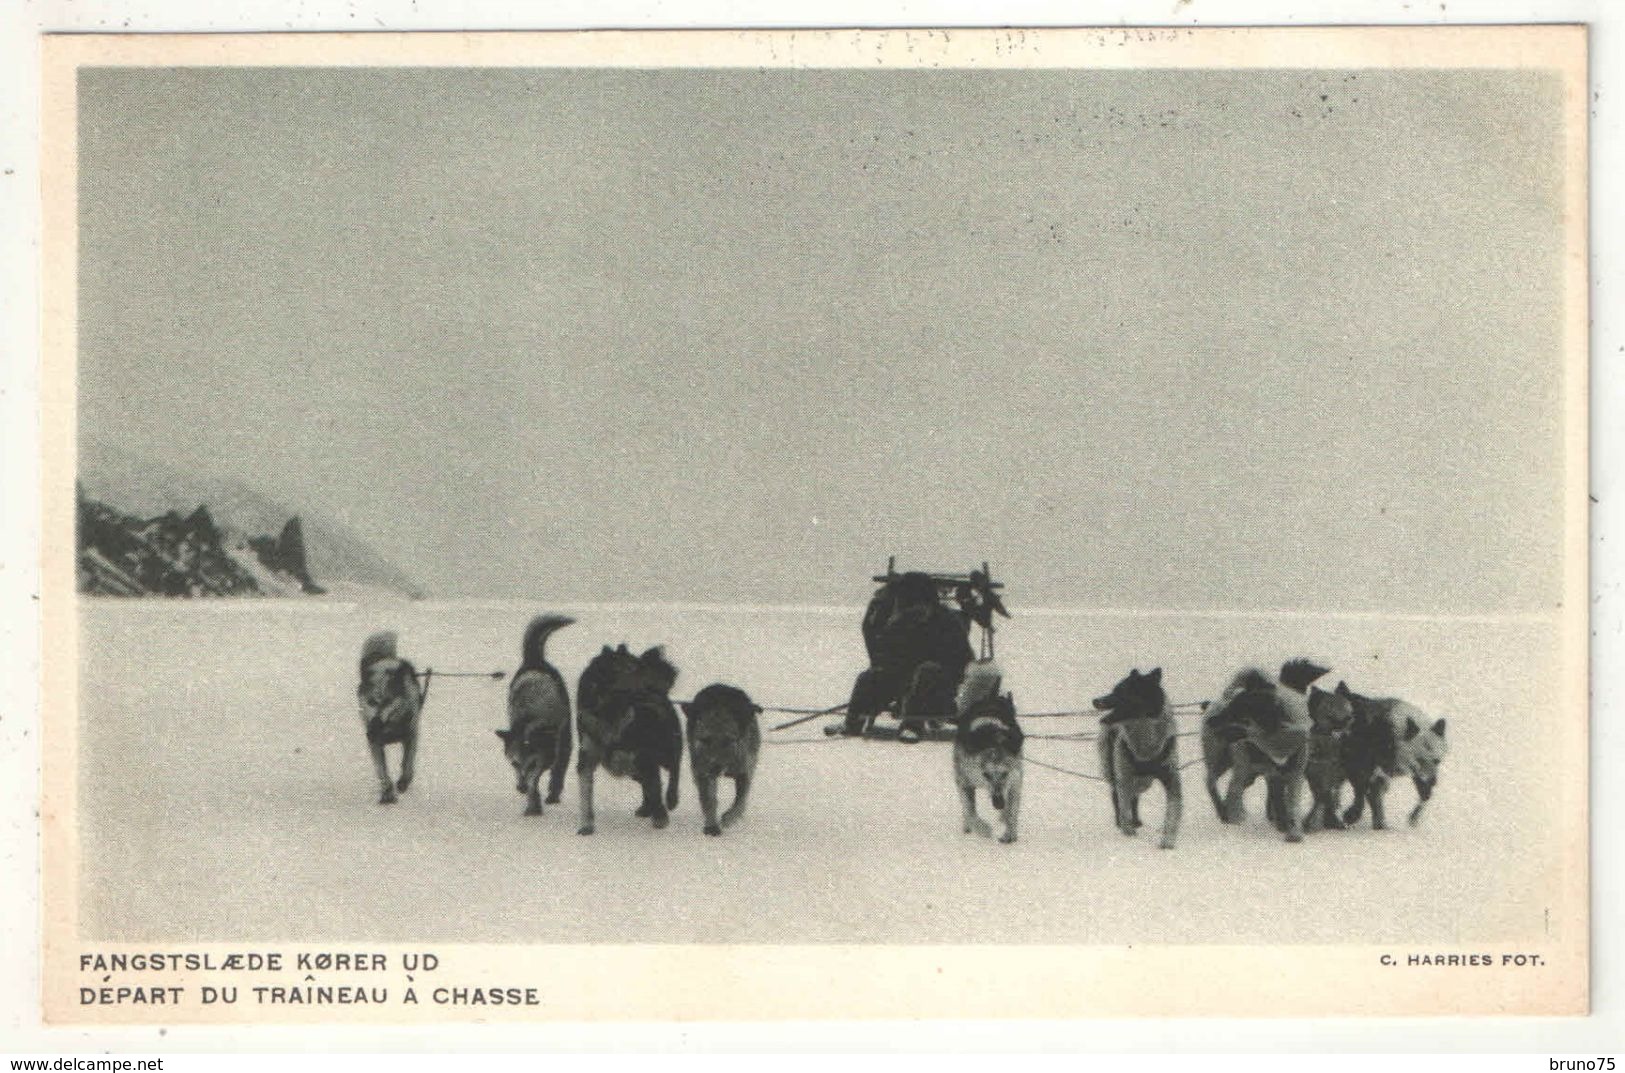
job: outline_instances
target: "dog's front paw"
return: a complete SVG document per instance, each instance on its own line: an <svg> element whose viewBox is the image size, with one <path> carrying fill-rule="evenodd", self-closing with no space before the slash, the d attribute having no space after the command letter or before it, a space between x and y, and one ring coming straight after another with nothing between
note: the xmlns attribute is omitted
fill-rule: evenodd
<svg viewBox="0 0 1625 1073"><path fill-rule="evenodd" d="M401 792L405 792L412 783L412 777L404 775L396 782L396 789Z"/></svg>
<svg viewBox="0 0 1625 1073"><path fill-rule="evenodd" d="M720 824L714 823L706 823L703 829L704 833L709 836L720 836L722 833L722 828Z"/></svg>
<svg viewBox="0 0 1625 1073"><path fill-rule="evenodd" d="M1419 804L1408 816L1408 825L1413 828L1418 826L1422 812L1422 808Z"/></svg>
<svg viewBox="0 0 1625 1073"><path fill-rule="evenodd" d="M1362 815L1362 811L1351 807L1342 813L1341 818L1345 826L1352 825L1358 822Z"/></svg>
<svg viewBox="0 0 1625 1073"><path fill-rule="evenodd" d="M577 834L583 836L591 835L595 833L595 827L593 823L590 822L581 824L578 828Z"/></svg>
<svg viewBox="0 0 1625 1073"><path fill-rule="evenodd" d="M538 816L543 815L543 809L540 803L533 801L528 803L522 815L529 816Z"/></svg>
<svg viewBox="0 0 1625 1073"><path fill-rule="evenodd" d="M637 818L648 818L655 813L652 806L646 804L640 806L635 810L633 815Z"/></svg>
<svg viewBox="0 0 1625 1073"><path fill-rule="evenodd" d="M1173 837L1169 836L1161 839L1159 843L1159 848L1166 850L1171 850L1175 848L1175 841Z"/></svg>
<svg viewBox="0 0 1625 1073"><path fill-rule="evenodd" d="M665 812L655 814L652 818L652 826L657 830L666 828L669 824L669 817Z"/></svg>
<svg viewBox="0 0 1625 1073"><path fill-rule="evenodd" d="M1006 831L999 837L999 842L1006 844L1010 844L1017 841L1017 836L1015 832L1011 831Z"/></svg>
<svg viewBox="0 0 1625 1073"><path fill-rule="evenodd" d="M378 800L378 804L391 804L396 803L398 799L394 790L392 787L386 787Z"/></svg>
<svg viewBox="0 0 1625 1073"><path fill-rule="evenodd" d="M1297 830L1290 830L1285 833L1285 841L1288 843L1300 843L1304 841L1304 836L1302 832Z"/></svg>
<svg viewBox="0 0 1625 1073"><path fill-rule="evenodd" d="M560 793L551 793L545 797L545 802L549 804L556 804L560 802L561 798Z"/></svg>
<svg viewBox="0 0 1625 1073"><path fill-rule="evenodd" d="M1324 829L1329 830L1346 830L1347 826L1342 819L1334 812L1328 812L1325 818Z"/></svg>
<svg viewBox="0 0 1625 1073"><path fill-rule="evenodd" d="M989 823L984 820L977 819L972 821L972 825L967 829L983 837L991 837L992 833L992 829Z"/></svg>

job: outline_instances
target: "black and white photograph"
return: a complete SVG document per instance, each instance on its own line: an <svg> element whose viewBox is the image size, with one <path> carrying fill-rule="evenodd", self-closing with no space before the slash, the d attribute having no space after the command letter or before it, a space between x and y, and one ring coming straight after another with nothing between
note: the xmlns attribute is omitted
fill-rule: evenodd
<svg viewBox="0 0 1625 1073"><path fill-rule="evenodd" d="M73 685L46 691L46 1010L62 1023L585 1016L626 1018L669 1007L608 971L690 955L742 966L709 990L665 989L673 1015L703 1017L713 1001L768 1017L796 972L831 967L813 1016L913 1016L977 967L990 987L957 1000L990 1016L1245 1012L1263 989L1308 1014L1583 1013L1587 1007L1585 29L1550 26L1390 30L816 31L353 38L53 39L46 53L59 185L47 184L47 368L63 386L46 410L46 657ZM285 971L227 980L162 958L286 950ZM606 968L593 987L540 967L556 954ZM1201 967L1152 997L1138 988L1181 959ZM294 968L299 951L357 952L320 973Z"/></svg>

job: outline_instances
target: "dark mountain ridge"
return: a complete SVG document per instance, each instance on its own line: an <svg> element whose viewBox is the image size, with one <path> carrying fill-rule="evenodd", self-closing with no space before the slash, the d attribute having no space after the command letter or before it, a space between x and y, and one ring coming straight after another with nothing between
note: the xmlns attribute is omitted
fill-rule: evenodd
<svg viewBox="0 0 1625 1073"><path fill-rule="evenodd" d="M305 561L299 518L291 517L279 537L250 537L244 542L218 525L206 504L185 515L173 510L149 519L127 514L85 495L81 488L77 496L78 590L84 594L128 596L160 595L177 597L279 595L295 592L316 595L326 591L312 579Z"/></svg>

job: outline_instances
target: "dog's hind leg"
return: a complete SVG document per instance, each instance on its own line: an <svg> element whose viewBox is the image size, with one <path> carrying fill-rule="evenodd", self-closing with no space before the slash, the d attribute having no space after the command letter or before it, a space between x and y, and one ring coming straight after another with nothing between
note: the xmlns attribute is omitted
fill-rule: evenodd
<svg viewBox="0 0 1625 1073"><path fill-rule="evenodd" d="M571 732L567 720L559 732L557 743L557 755L550 773L546 803L555 804L561 800L562 792L571 753Z"/></svg>
<svg viewBox="0 0 1625 1073"><path fill-rule="evenodd" d="M1102 777L1108 787L1112 805L1114 825L1121 827L1123 821L1120 807L1115 770L1115 736L1112 731L1103 729L1100 733L1097 746Z"/></svg>
<svg viewBox="0 0 1625 1073"><path fill-rule="evenodd" d="M1113 783L1114 801L1118 829L1125 835L1132 836L1136 834L1137 826L1134 821L1133 790L1131 785L1132 777L1125 777L1119 772Z"/></svg>
<svg viewBox="0 0 1625 1073"><path fill-rule="evenodd" d="M639 770L638 777L643 795L643 802L636 815L649 817L655 829L664 829L669 823L669 816L661 795L661 768L657 765L651 764Z"/></svg>
<svg viewBox="0 0 1625 1073"><path fill-rule="evenodd" d="M1231 822L1218 788L1218 779L1230 765L1229 748L1215 735L1203 733L1202 743L1205 771L1205 785L1217 817L1223 823Z"/></svg>
<svg viewBox="0 0 1625 1073"><path fill-rule="evenodd" d="M1209 770L1205 778L1205 786L1215 809L1216 814L1221 823L1228 823L1232 822L1226 809L1224 801L1218 789L1218 775Z"/></svg>
<svg viewBox="0 0 1625 1073"><path fill-rule="evenodd" d="M395 803L397 799L396 790L389 773L383 745L376 742L369 742L370 753L375 767L375 771L381 787L381 794L378 803L383 804Z"/></svg>
<svg viewBox="0 0 1625 1073"><path fill-rule="evenodd" d="M991 836L991 826L977 815L974 785L961 783L959 788L962 805L963 833L974 833L987 837Z"/></svg>
<svg viewBox="0 0 1625 1073"><path fill-rule="evenodd" d="M1349 808L1343 811L1341 818L1345 826L1351 826L1359 822L1363 815L1368 794L1368 787L1372 771L1352 772L1349 779L1353 788L1354 798Z"/></svg>
<svg viewBox="0 0 1625 1073"><path fill-rule="evenodd" d="M1340 814L1341 780L1332 784L1324 790L1323 818L1325 828L1329 830L1343 830L1345 826Z"/></svg>
<svg viewBox="0 0 1625 1073"><path fill-rule="evenodd" d="M1243 802L1244 793L1257 778L1260 773L1249 764L1237 762L1233 765L1224 800L1226 823L1241 823L1247 818Z"/></svg>
<svg viewBox="0 0 1625 1073"><path fill-rule="evenodd" d="M1371 813L1372 830L1383 830L1387 828L1384 801L1389 779L1380 769L1372 774L1368 790L1368 796Z"/></svg>
<svg viewBox="0 0 1625 1073"><path fill-rule="evenodd" d="M583 749L578 760L577 776L580 806L579 815L578 835L592 835L595 831L595 819L593 803L593 786L596 758L589 755L589 750Z"/></svg>
<svg viewBox="0 0 1625 1073"><path fill-rule="evenodd" d="M671 767L665 793L665 809L674 810L679 804L679 781L682 764L682 744L679 740Z"/></svg>
<svg viewBox="0 0 1625 1073"><path fill-rule="evenodd" d="M1006 845L1017 841L1017 828L1022 788L1022 775L1019 767L1012 772L1005 785L1005 807L1003 811L1004 831L998 840Z"/></svg>
<svg viewBox="0 0 1625 1073"><path fill-rule="evenodd" d="M407 790L413 781L418 739L416 727L406 737L403 746L403 756L401 766L401 774L396 784L397 790L403 793Z"/></svg>
<svg viewBox="0 0 1625 1073"><path fill-rule="evenodd" d="M732 804L722 815L720 821L722 827L726 828L731 826L743 817L752 783L752 775L748 772L733 776L734 788L734 796Z"/></svg>
<svg viewBox="0 0 1625 1073"><path fill-rule="evenodd" d="M1290 763L1288 771L1273 777L1279 784L1279 807L1282 818L1282 828L1287 843L1303 842L1304 833L1299 810L1302 790L1305 782L1304 771L1307 747L1304 747Z"/></svg>
<svg viewBox="0 0 1625 1073"><path fill-rule="evenodd" d="M701 776L697 769L694 774L697 793L703 817L703 830L706 835L715 836L721 835L723 827L717 816L717 787L718 779L714 776Z"/></svg>
<svg viewBox="0 0 1625 1073"><path fill-rule="evenodd" d="M1322 789L1312 781L1309 786L1311 797L1311 802L1308 810L1301 821L1305 834L1317 832L1322 827L1322 818L1331 815L1326 806Z"/></svg>
<svg viewBox="0 0 1625 1073"><path fill-rule="evenodd" d="M1159 844L1161 849L1173 849L1182 817L1182 783L1177 769L1171 767L1158 774L1165 793L1165 810L1162 836Z"/></svg>
<svg viewBox="0 0 1625 1073"><path fill-rule="evenodd" d="M532 771L527 779L527 803L523 813L527 816L539 816L543 814L542 802L539 792L539 785L541 777L541 770Z"/></svg>
<svg viewBox="0 0 1625 1073"><path fill-rule="evenodd" d="M1110 763L1107 773L1110 778L1113 795L1114 817L1119 830L1126 835L1135 835L1137 826L1133 785L1135 778L1126 764L1127 758L1120 754L1124 751L1120 741L1115 740L1110 755Z"/></svg>

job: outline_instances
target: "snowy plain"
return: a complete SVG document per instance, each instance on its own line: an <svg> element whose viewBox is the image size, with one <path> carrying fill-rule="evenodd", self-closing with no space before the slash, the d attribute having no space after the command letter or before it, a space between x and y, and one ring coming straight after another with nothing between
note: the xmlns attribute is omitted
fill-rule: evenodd
<svg viewBox="0 0 1625 1073"><path fill-rule="evenodd" d="M1559 787L1585 775L1556 771L1547 733L1557 719L1558 627L1547 619L1459 619L1018 610L998 635L1000 662L1021 712L1082 709L1132 667L1162 666L1171 701L1211 698L1237 666L1311 654L1363 693L1402 696L1449 723L1450 757L1421 826L1404 826L1414 793L1407 783L1391 793L1392 830L1327 832L1290 846L1262 822L1261 787L1250 794L1247 825L1217 823L1196 764L1184 772L1185 818L1176 850L1158 850L1161 790L1147 793L1141 837L1116 832L1104 785L1029 766L1019 841L1012 846L961 834L948 745L823 739L823 718L766 738L748 816L722 838L705 838L685 757L681 802L664 832L632 816L636 787L599 775L597 835L579 838L574 770L560 804L527 818L493 729L505 725L505 683L437 678L427 701L416 782L397 805L381 806L353 701L358 644L372 630L397 629L403 656L442 671L512 671L524 622L540 610L570 612L580 621L552 638L548 654L571 684L601 644L662 645L681 672L675 696L688 697L713 680L741 685L762 705L824 707L842 702L863 663L859 609L315 600L189 601L82 599L79 729L80 934L107 941L307 941L831 943L1158 943L1507 942L1541 937L1562 857L1555 835ZM1093 744L1031 739L1028 756L1088 773L1098 771ZM1029 735L1092 730L1093 718L1027 720ZM1181 761L1200 756L1196 737L1180 739ZM792 716L766 712L764 729Z"/></svg>

